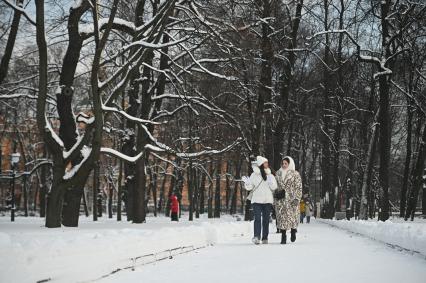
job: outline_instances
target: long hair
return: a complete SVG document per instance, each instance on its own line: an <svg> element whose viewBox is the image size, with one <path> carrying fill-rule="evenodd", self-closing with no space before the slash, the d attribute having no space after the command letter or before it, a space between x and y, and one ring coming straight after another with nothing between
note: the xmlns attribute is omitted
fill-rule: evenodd
<svg viewBox="0 0 426 283"><path fill-rule="evenodd" d="M268 180L267 179L267 175L265 171L264 165L263 164L259 167L261 174L261 175L264 181Z"/></svg>

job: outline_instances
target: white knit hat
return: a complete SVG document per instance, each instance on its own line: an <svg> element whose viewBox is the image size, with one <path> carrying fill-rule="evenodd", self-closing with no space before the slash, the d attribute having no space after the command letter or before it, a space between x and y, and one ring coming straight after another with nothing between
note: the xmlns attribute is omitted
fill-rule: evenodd
<svg viewBox="0 0 426 283"><path fill-rule="evenodd" d="M256 159L256 164L259 168L263 163L268 162L268 158L267 160L266 158L261 156L257 156Z"/></svg>

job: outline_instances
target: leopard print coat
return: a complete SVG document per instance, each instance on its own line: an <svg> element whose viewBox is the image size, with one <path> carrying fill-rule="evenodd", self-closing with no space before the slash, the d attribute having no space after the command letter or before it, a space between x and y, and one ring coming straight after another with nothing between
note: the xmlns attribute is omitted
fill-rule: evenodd
<svg viewBox="0 0 426 283"><path fill-rule="evenodd" d="M298 226L300 215L299 207L299 203L302 197L302 181L300 175L297 171L293 170L288 170L286 174L284 173L283 169L277 170L276 178L278 185L278 190L285 190L286 194L284 199L276 200L275 198L274 203L278 229L285 230L296 229Z"/></svg>

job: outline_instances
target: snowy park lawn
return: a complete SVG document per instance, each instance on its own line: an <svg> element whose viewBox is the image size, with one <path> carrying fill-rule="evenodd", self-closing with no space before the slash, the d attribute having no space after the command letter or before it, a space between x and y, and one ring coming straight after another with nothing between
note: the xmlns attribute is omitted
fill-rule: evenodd
<svg viewBox="0 0 426 283"><path fill-rule="evenodd" d="M172 223L169 218L161 217L147 219L147 223L140 225L101 218L99 222L92 222L90 218L86 219L82 216L79 228L68 228L48 229L43 227L43 219L17 217L15 223L11 223L9 218L0 217L0 282L36 282L40 280L50 279L55 282L78 282L96 279L119 268L125 268L132 265L132 258L140 257L146 255L155 254L139 260L153 261L157 257L192 250L227 241L235 237L248 236L251 230L250 222L237 221L230 216L217 219L197 219L193 222L182 220L177 223Z"/></svg>
<svg viewBox="0 0 426 283"><path fill-rule="evenodd" d="M370 220L366 221L328 220L322 219L319 221L345 230L363 235L375 240L409 250L420 254L426 258L426 220L422 219L417 219L413 222L396 218L385 222Z"/></svg>
<svg viewBox="0 0 426 283"><path fill-rule="evenodd" d="M241 221L229 216L216 219L201 218L189 223L186 214L179 223L173 223L166 217L148 218L147 223L139 225L102 218L97 223L83 217L78 228L67 228L51 229L43 228L43 219L17 217L15 224L5 217L0 217L0 283L13 282L127 282L160 282L188 283L195 282L211 283L291 282L358 283L362 282L387 283L399 282L426 283L426 266L425 246L426 240L426 221L411 222L391 221L380 223L373 221L348 221L312 220L312 224L301 224L298 229L297 242L280 245L280 234L276 234L274 222L270 226L269 245L254 246L251 242L253 223Z"/></svg>

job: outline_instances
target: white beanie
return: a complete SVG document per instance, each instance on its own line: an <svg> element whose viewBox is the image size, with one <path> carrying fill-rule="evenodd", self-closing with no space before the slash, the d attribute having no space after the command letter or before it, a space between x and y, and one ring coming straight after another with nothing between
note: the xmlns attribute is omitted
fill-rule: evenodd
<svg viewBox="0 0 426 283"><path fill-rule="evenodd" d="M267 160L266 158L261 156L257 156L256 159L256 164L259 168L263 163L268 162L268 158Z"/></svg>

